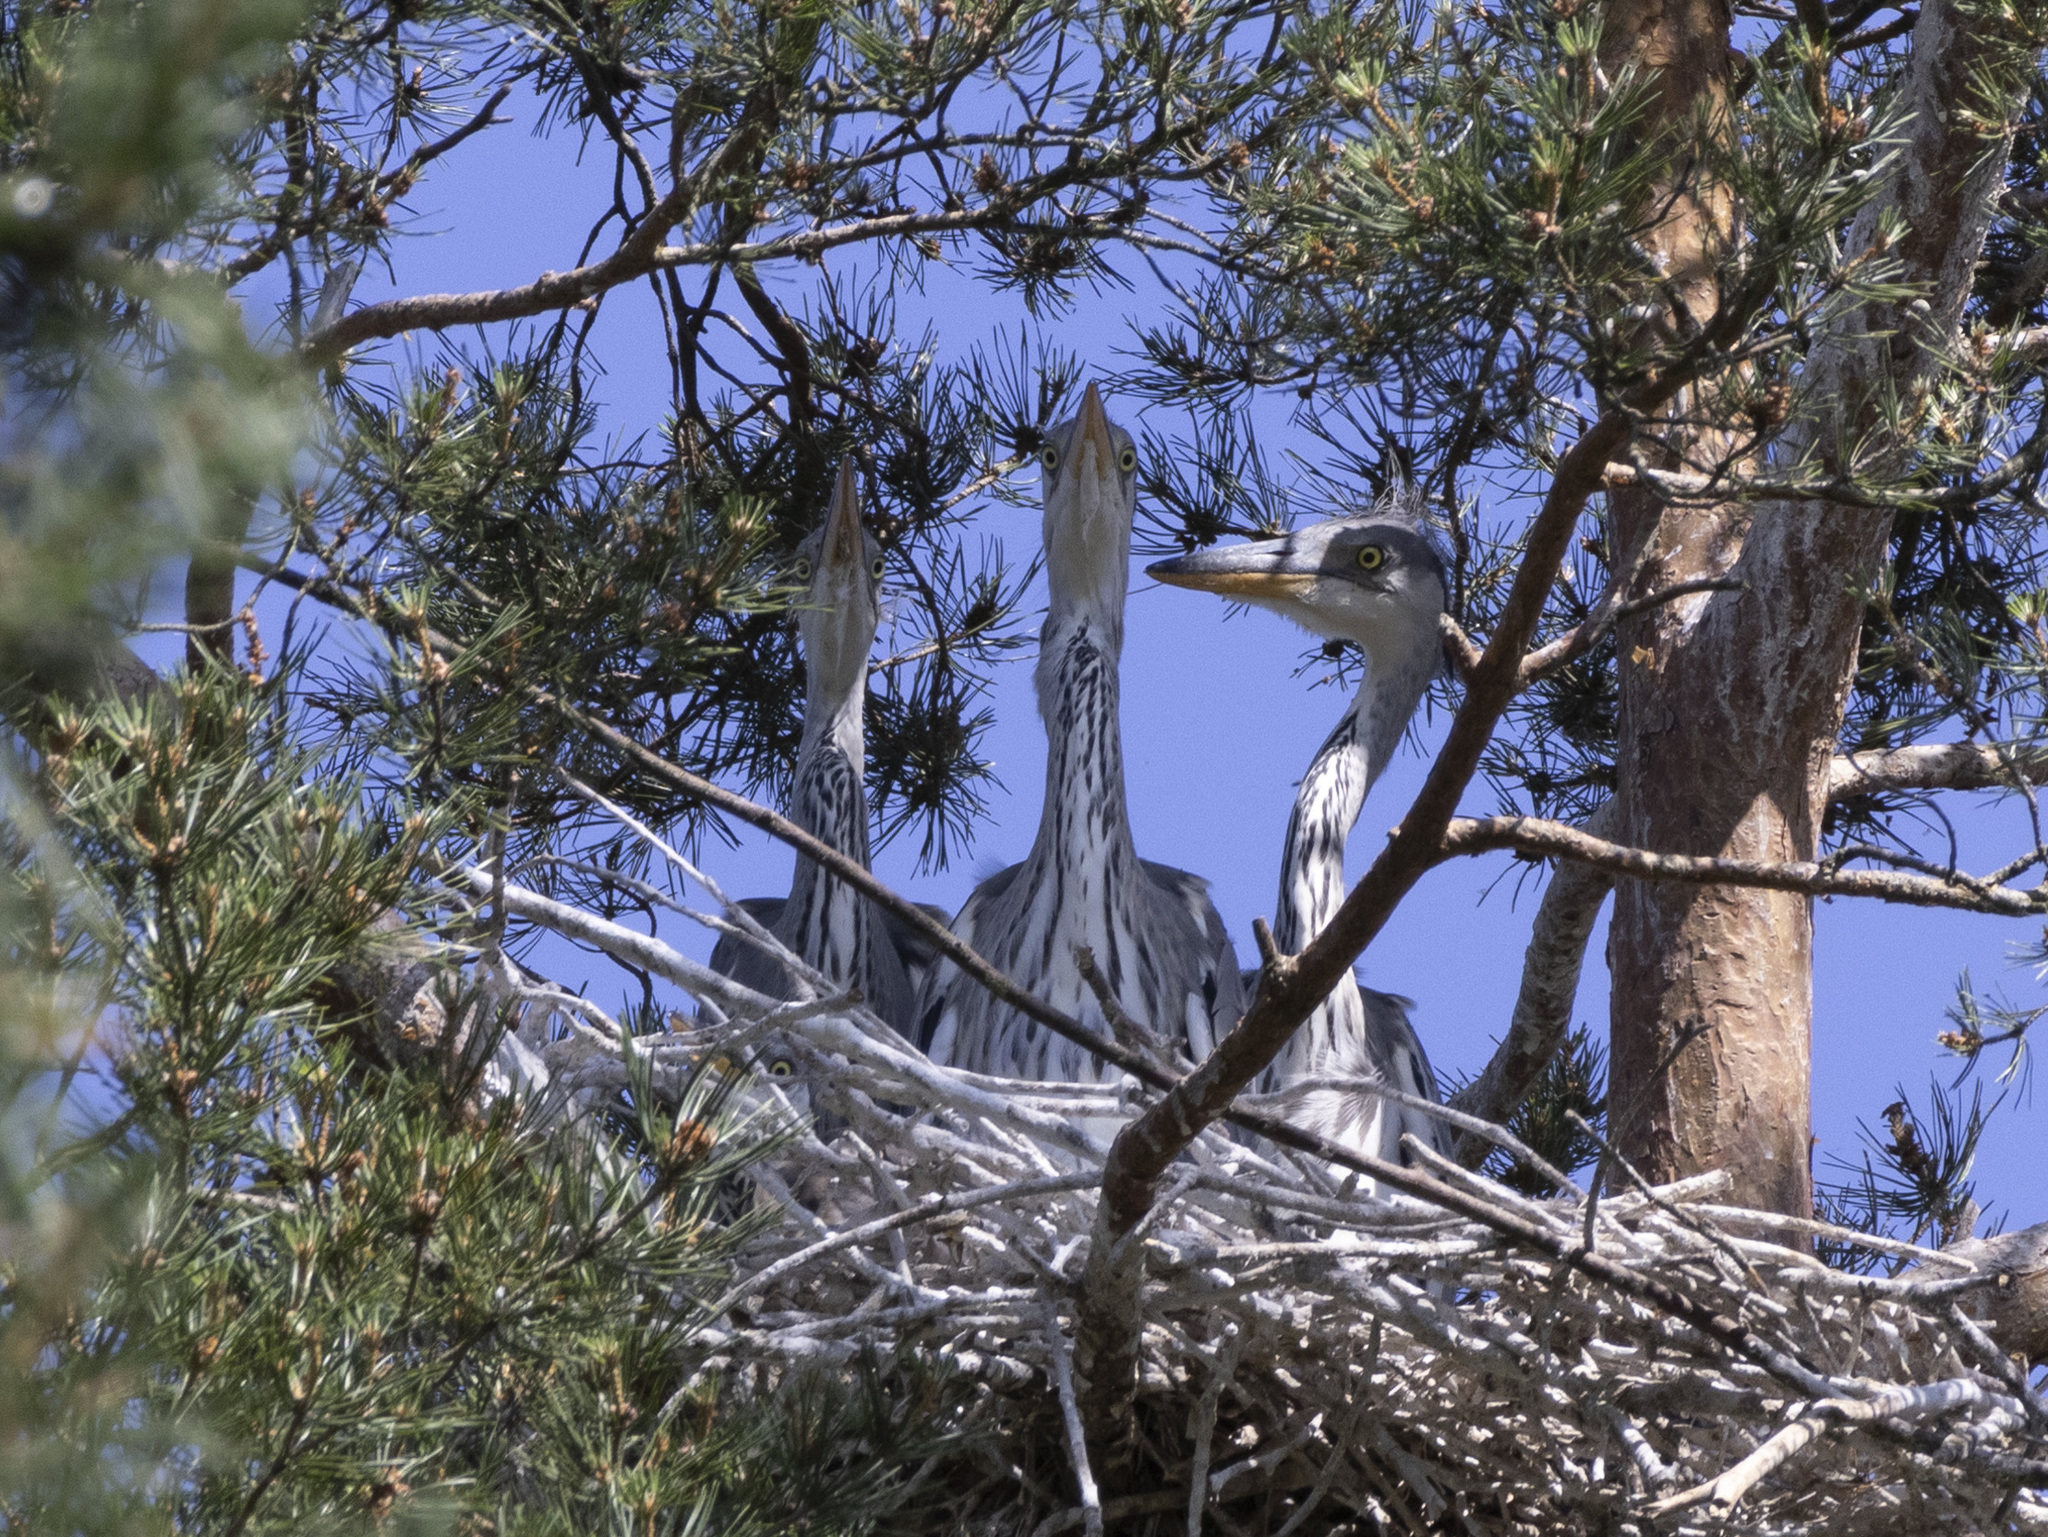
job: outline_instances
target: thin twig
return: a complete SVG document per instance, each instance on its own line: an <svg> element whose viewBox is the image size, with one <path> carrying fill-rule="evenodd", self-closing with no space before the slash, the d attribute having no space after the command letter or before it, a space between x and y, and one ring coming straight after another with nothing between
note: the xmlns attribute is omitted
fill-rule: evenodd
<svg viewBox="0 0 2048 1537"><path fill-rule="evenodd" d="M1085 1537L1103 1537L1104 1521L1100 1498L1090 1463L1074 1386L1069 1348L1060 1324L1056 1306L1049 1300L1044 1308L1044 1326L1062 1418L1082 1512Z"/></svg>

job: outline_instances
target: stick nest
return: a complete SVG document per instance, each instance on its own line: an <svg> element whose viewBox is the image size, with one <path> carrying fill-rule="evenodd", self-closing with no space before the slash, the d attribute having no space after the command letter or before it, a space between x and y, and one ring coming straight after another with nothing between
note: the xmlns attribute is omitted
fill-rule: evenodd
<svg viewBox="0 0 2048 1537"><path fill-rule="evenodd" d="M1716 1205L1725 1175L1621 1195L1536 1201L1450 1165L1435 1171L1500 1212L1539 1225L1748 1328L1765 1348L1745 1355L1680 1317L1477 1220L1335 1184L1323 1170L1208 1132L1170 1176L1146 1232L1135 1468L1097 1498L1072 1409L1070 1340L1100 1171L1100 1140L1086 1133L1121 1112L1115 1090L977 1079L925 1065L912 1077L805 1033L792 1041L798 1072L759 1091L799 1127L806 1083L832 1139L812 1133L757 1169L758 1198L781 1214L748 1252L712 1331L717 1368L937 1364L953 1382L958 1429L975 1434L982 1480L949 1497L945 1530L1048 1535L1102 1525L1134 1532L1675 1532L2048 1531L2048 1412L1971 1312L1995 1279L1943 1254L1791 1218ZM1908 1274L1883 1278L1830 1269L1812 1256L1812 1239L1871 1250Z"/></svg>

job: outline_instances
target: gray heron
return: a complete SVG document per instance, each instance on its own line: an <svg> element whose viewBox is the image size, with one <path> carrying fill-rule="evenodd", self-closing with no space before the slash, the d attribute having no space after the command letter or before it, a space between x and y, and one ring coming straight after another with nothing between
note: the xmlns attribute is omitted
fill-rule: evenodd
<svg viewBox="0 0 2048 1537"><path fill-rule="evenodd" d="M1138 468L1133 440L1105 417L1096 386L1088 385L1077 417L1052 430L1042 448L1043 538L1049 593L1034 682L1049 744L1041 819L1028 856L978 884L953 922L954 932L1033 994L1102 1031L1104 1012L1077 964L1077 947L1087 946L1118 1005L1170 1045L1183 1045L1199 1061L1242 1013L1241 978L1226 930L1199 877L1137 857L1127 814L1119 718L1119 670ZM943 959L927 981L920 1007L921 1041L935 1060L970 1070L1043 1081L1104 1082L1119 1074L1081 1048L996 1000Z"/></svg>
<svg viewBox="0 0 2048 1537"><path fill-rule="evenodd" d="M1365 676L1353 704L1317 752L1301 782L1287 828L1273 938L1284 953L1297 954L1328 922L1344 899L1344 848L1366 800L1440 664L1439 620L1447 597L1442 563L1422 531L1418 505L1395 493L1360 515L1325 520L1278 538L1201 551L1150 565L1147 573L1161 581L1277 611L1320 636L1355 641L1364 654ZM1411 1000L1361 987L1348 970L1260 1080L1264 1093L1315 1078L1371 1079L1431 1100L1440 1099L1432 1068L1407 1016ZM1310 1092L1296 1117L1343 1146L1404 1163L1400 1140L1405 1131L1440 1151L1450 1151L1448 1129L1434 1118L1363 1093L1323 1089Z"/></svg>
<svg viewBox="0 0 2048 1537"><path fill-rule="evenodd" d="M790 572L806 591L797 615L805 662L806 705L788 812L798 826L864 866L870 862L863 719L868 657L878 625L883 558L877 541L862 528L853 461L843 459L826 523L800 544ZM910 968L928 966L932 950L904 924L901 931L850 887L799 854L788 898L752 898L741 904L788 949L839 987L858 987L870 1008L907 1038L914 1026L915 985ZM750 940L730 933L720 937L710 960L713 969L770 996L792 997L796 988L785 967Z"/></svg>

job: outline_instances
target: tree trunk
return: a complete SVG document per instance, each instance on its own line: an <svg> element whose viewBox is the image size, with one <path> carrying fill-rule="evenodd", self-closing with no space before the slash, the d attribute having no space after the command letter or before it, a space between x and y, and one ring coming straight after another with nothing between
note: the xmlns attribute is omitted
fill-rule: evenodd
<svg viewBox="0 0 2048 1537"><path fill-rule="evenodd" d="M1968 1293L1959 1303L1965 1313L1992 1326L1994 1339L2001 1350L2032 1368L2048 1364L2048 1222L1988 1239L1969 1239L1950 1246L1944 1251L1997 1275L1998 1282L1991 1290Z"/></svg>
<svg viewBox="0 0 2048 1537"><path fill-rule="evenodd" d="M1805 1134L1808 1080L1810 921L1807 898L1756 890L1676 887L1621 881L1608 951L1612 981L1611 1116L1623 1149L1653 1180L1719 1167L1734 1174L1739 1199L1804 1213L1807 1204ZM1620 627L1616 818L1620 841L1660 851L1772 860L1793 858L1807 840L1795 810L1804 804L1805 763L1783 761L1789 721L1743 691L1719 692L1723 679L1754 681L1771 654L1723 655L1727 641L1769 643L1768 628L1709 619L1720 597L1704 595L1646 612ZM1610 73L1625 63L1656 74L1660 130L1672 135L1675 160L1644 243L1675 278L1675 293L1693 321L1704 321L1715 302L1714 265L1734 233L1727 201L1681 149L1699 115L1726 103L1730 16L1715 0L1632 0L1611 13L1603 51ZM1625 548L1654 525L1642 592L1700 578L1724 578L1740 556L1751 518L1743 506L1666 511L1649 491L1619 491L1612 497L1614 547ZM1688 395L1638 451L1670 468L1707 468L1728 446L1702 427L1697 401ZM1705 643L1709 628L1727 632L1721 646ZM1667 327L1686 323L1674 305Z"/></svg>
<svg viewBox="0 0 2048 1537"><path fill-rule="evenodd" d="M1616 799L1625 842L1661 851L1786 861L1815 858L1832 754L1853 672L1866 592L1885 556L1890 514L1837 507L1774 504L1665 514L1646 588L1700 576L1733 576L1745 590L1692 597L1642 615L1621 628ZM1611 1107L1620 1147L1652 1181L1726 1168L1738 1202L1804 1215L1810 1207L1811 906L1803 897L1729 888L1693 889L1619 881L1611 931ZM2013 41L1943 0L1922 7L1902 92L1915 116L1889 190L1857 220L1848 249L1870 250L1887 208L1904 219L1891 249L1906 281L1922 285L1926 307L1878 306L1853 313L1818 343L1806 366L1801 407L1781 459L1811 447L1823 464L1873 426L1880 389L1908 398L1931 353L1954 334L2003 177L2025 63ZM1649 509L1617 501L1618 536ZM1666 27L1692 20L1694 12L1656 13ZM1909 417L1898 446L1919 426Z"/></svg>
<svg viewBox="0 0 2048 1537"><path fill-rule="evenodd" d="M1776 861L1814 858L1820 818L1813 790L1831 755L1861 618L1855 583L1874 574L1886 523L1872 514L1785 508L1759 514L1782 525L1743 553L1769 545L1802 553L1766 578L1757 559L1726 562L1723 540L1746 532L1729 519L1682 519L1674 559L1650 578L1658 586L1716 566L1752 583L1747 591L1717 594L1647 616L1622 633L1618 773L1625 842L1662 851ZM1619 881L1608 950L1612 982L1611 1114L1622 1150L1655 1182L1720 1168L1734 1176L1736 1202L1805 1216L1810 1206L1811 901L1793 894L1727 887L1692 888Z"/></svg>

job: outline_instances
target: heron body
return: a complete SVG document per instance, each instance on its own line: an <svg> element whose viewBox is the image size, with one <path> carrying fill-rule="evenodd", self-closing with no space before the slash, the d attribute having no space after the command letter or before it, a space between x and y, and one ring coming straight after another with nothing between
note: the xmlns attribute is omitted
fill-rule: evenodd
<svg viewBox="0 0 2048 1537"><path fill-rule="evenodd" d="M937 948L927 934L893 912L869 906L867 917L870 928L879 923L881 941L893 950L904 974L908 996L914 1003L938 955ZM789 899L782 897L741 898L739 905L764 927L774 932ZM917 906L938 925L950 924L950 912L935 904L918 902ZM718 941L722 951L743 944L727 936ZM914 1032L902 1030L907 1039ZM717 968L730 975L723 966Z"/></svg>
<svg viewBox="0 0 2048 1537"><path fill-rule="evenodd" d="M1399 499L1389 499L1363 515L1325 520L1281 538L1204 551L1152 565L1148 572L1164 582L1217 593L1278 611L1321 636L1354 640L1363 650L1365 677L1351 707L1324 742L1301 780L1287 829L1274 925L1274 939L1284 953L1298 953L1328 924L1345 897L1344 851L1369 791L1391 757L1439 662L1438 622L1446 599L1441 562L1421 531L1419 515ZM1428 1058L1408 1019L1409 1000L1360 986L1348 970L1297 1031L1259 1083L1265 1093L1315 1079L1365 1079L1433 1100L1441 1098ZM1365 1092L1324 1088L1309 1091L1295 1118L1334 1141L1392 1161L1404 1161L1399 1139L1407 1131L1441 1151L1451 1144L1441 1122Z"/></svg>
<svg viewBox="0 0 2048 1537"><path fill-rule="evenodd" d="M877 543L861 526L852 461L843 461L827 523L799 546L792 570L808 590L797 617L805 656L806 707L788 811L791 821L864 867L870 863L863 720L867 659L878 624L882 557ZM861 894L799 854L787 898L752 899L742 904L788 949L838 987L858 988L875 1014L906 1035L912 1028L915 997L904 959L881 916ZM710 958L713 969L772 997L795 997L795 980L784 965L749 940L730 934L721 937Z"/></svg>
<svg viewBox="0 0 2048 1537"><path fill-rule="evenodd" d="M1118 679L1137 461L1130 437L1107 421L1092 384L1076 418L1052 432L1041 454L1045 491L1044 536L1050 594L1034 682L1048 741L1044 802L1035 840L1026 858L980 883L952 922L959 936L1037 997L1108 1034L1099 1001L1082 976L1075 952L1086 946L1122 1009L1199 1060L1242 1013L1241 985L1233 948L1201 878L1137 856L1127 814L1120 734ZM936 1060L971 1070L1032 1080L1106 1082L1117 1071L1003 1003L941 959L923 990L920 1041Z"/></svg>

